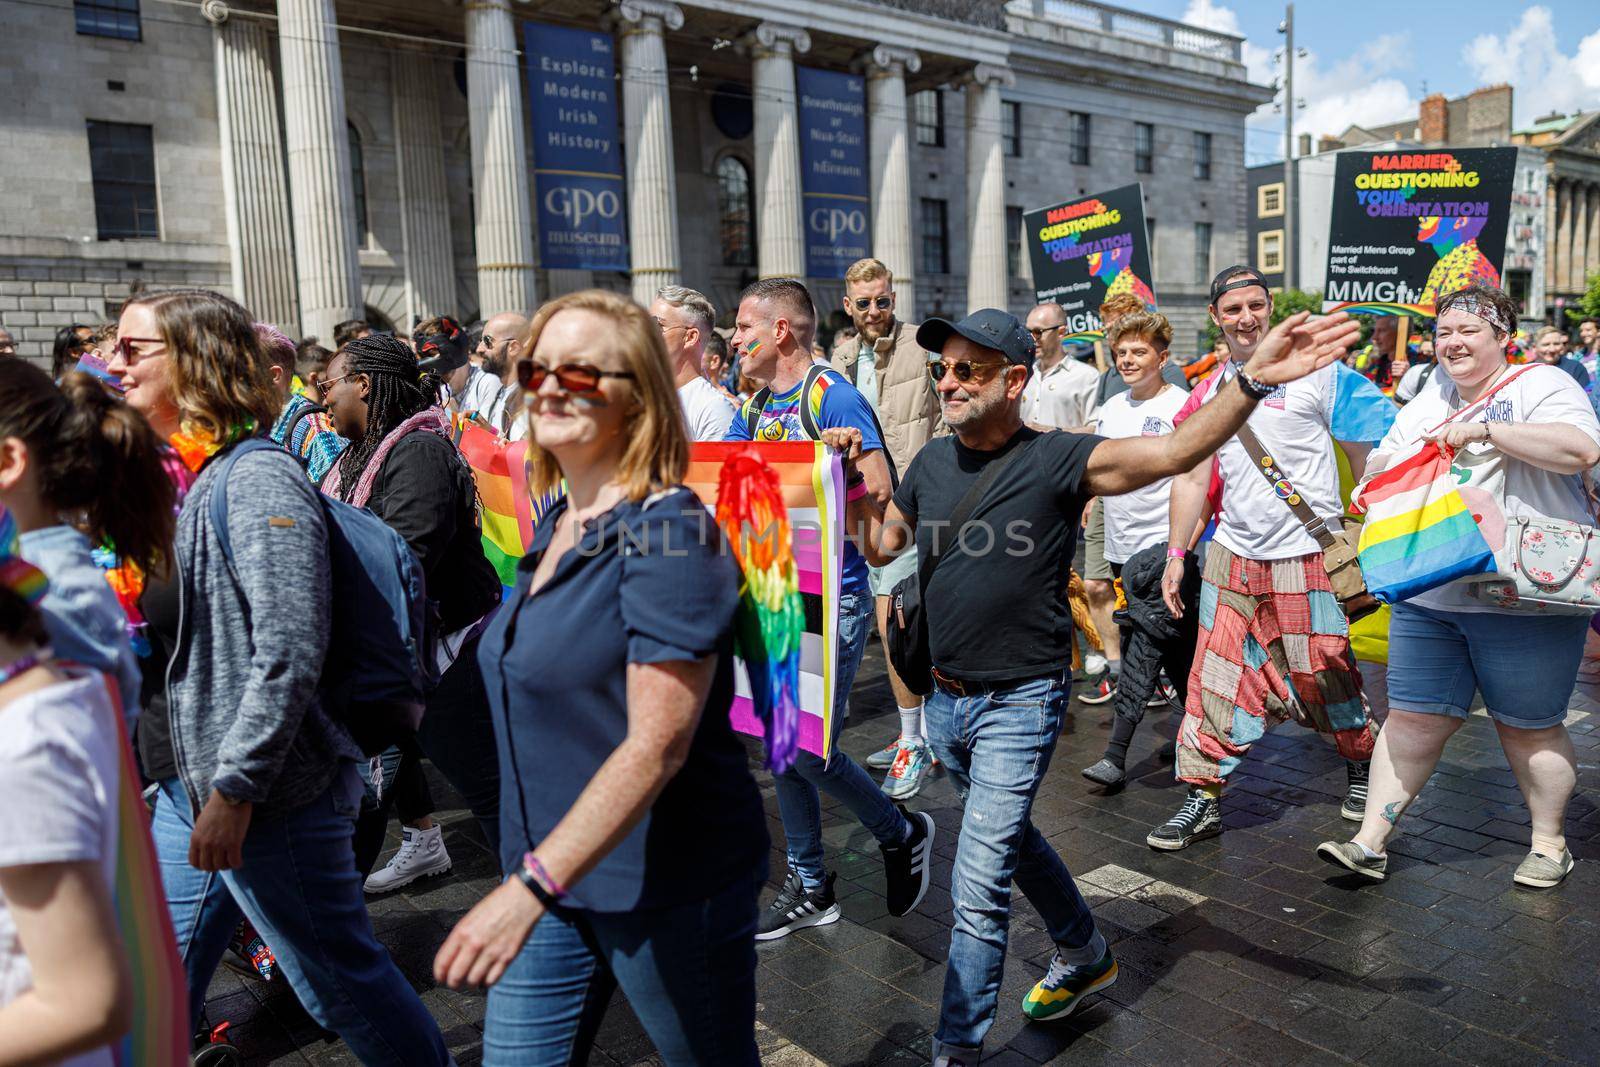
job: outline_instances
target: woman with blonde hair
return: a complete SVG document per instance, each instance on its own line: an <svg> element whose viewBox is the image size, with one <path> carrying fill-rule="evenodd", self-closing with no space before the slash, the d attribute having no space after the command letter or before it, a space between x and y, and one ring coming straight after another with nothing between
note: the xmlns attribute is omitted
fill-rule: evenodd
<svg viewBox="0 0 1600 1067"><path fill-rule="evenodd" d="M319 494L291 455L278 449L251 450L226 467L212 460L269 428L280 407L263 345L244 309L226 297L201 289L140 296L124 307L118 345L130 402L158 425L177 423L169 438L195 477L178 514L176 548L179 621L165 680L173 773L160 782L153 825L169 905L189 981L191 1016L200 1017L207 985L242 912L270 944L299 1001L319 1024L338 1033L365 1064L443 1064L450 1060L437 1026L371 931L352 848L353 822L362 792L357 745L322 706L317 693L331 632L330 571L326 519ZM225 532L212 522L212 499L222 469L227 469Z"/></svg>
<svg viewBox="0 0 1600 1067"><path fill-rule="evenodd" d="M493 710L501 766L501 862L507 878L456 925L435 960L435 975L449 986L489 985L484 1047L486 1065L584 1063L611 992L619 984L667 1064L755 1065L760 1061L754 1041L756 900L765 875L768 841L759 794L727 717L733 696L732 641L739 578L719 531L697 498L682 486L689 448L663 338L645 309L618 295L588 290L551 301L534 316L517 371L530 397L530 491L536 498L565 480L567 492L540 524L510 599L484 634L479 655Z"/></svg>

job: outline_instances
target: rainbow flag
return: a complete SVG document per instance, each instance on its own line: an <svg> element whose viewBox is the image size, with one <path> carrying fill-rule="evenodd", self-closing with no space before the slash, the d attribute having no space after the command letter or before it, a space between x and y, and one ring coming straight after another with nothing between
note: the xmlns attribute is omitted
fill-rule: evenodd
<svg viewBox="0 0 1600 1067"><path fill-rule="evenodd" d="M1395 603L1462 577L1497 574L1494 555L1456 486L1452 472L1451 451L1425 441L1421 446L1369 480L1352 506L1366 515L1358 546L1358 560L1370 591L1380 602Z"/></svg>
<svg viewBox="0 0 1600 1067"><path fill-rule="evenodd" d="M150 816L141 792L139 774L129 742L118 684L108 675L103 677L112 706L122 756L118 806L118 835L114 890L115 911L133 977L132 1030L111 1048L117 1067L174 1067L188 1063L191 1039L186 976L177 952L175 934L164 892L150 826Z"/></svg>
<svg viewBox="0 0 1600 1067"><path fill-rule="evenodd" d="M837 626L844 543L844 489L842 468L838 455L816 441L766 443L730 442L696 442L691 445L690 463L684 482L715 516L722 464L732 454L754 447L778 475L787 512L805 618L800 657L798 747L826 759L829 755L837 652ZM737 731L759 737L765 733L756 708L748 667L741 657L735 665L736 693L729 717Z"/></svg>
<svg viewBox="0 0 1600 1067"><path fill-rule="evenodd" d="M506 442L493 430L476 421L457 417L454 428L457 447L472 471L480 500L480 522L485 555L498 574L503 588L503 598L509 595L516 580L516 567L531 545L534 528L560 497L561 493L553 491L536 500L530 498L527 488L526 441Z"/></svg>

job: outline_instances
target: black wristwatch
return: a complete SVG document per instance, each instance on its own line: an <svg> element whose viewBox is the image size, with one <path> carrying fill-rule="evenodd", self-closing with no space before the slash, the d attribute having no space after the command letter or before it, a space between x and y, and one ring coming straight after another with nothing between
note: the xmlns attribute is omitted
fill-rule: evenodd
<svg viewBox="0 0 1600 1067"><path fill-rule="evenodd" d="M526 863L519 863L515 876L541 903L547 909L555 909L557 902L553 895L541 884L528 867Z"/></svg>
<svg viewBox="0 0 1600 1067"><path fill-rule="evenodd" d="M1237 373L1235 379L1246 396L1256 401L1261 401L1273 393L1276 387L1260 381L1246 374L1241 367Z"/></svg>

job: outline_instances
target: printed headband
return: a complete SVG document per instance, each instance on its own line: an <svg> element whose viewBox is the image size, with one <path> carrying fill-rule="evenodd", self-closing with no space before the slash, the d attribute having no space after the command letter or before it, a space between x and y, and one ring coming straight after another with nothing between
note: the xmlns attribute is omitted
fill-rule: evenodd
<svg viewBox="0 0 1600 1067"><path fill-rule="evenodd" d="M0 507L0 587L9 589L31 604L37 605L43 599L48 588L48 583L42 571L18 555L19 537L15 520L6 508Z"/></svg>
<svg viewBox="0 0 1600 1067"><path fill-rule="evenodd" d="M1499 309L1492 304L1473 295L1468 295L1455 298L1446 298L1443 302L1446 306L1438 310L1458 310L1482 319L1502 334L1510 334L1510 324Z"/></svg>

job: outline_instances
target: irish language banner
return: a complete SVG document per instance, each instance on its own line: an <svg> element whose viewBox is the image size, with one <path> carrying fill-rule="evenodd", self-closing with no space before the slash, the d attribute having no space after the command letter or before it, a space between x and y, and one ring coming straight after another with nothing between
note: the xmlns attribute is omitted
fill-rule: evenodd
<svg viewBox="0 0 1600 1067"><path fill-rule="evenodd" d="M1058 302L1066 312L1070 342L1095 341L1104 337L1098 309L1108 296L1128 292L1140 298L1148 308L1155 309L1147 232L1142 203L1142 186L1138 183L1024 213L1025 238L1038 302Z"/></svg>
<svg viewBox="0 0 1600 1067"><path fill-rule="evenodd" d="M1433 314L1436 298L1472 283L1500 286L1517 149L1511 148L1418 151L1341 151L1335 171L1324 311L1345 310L1376 314Z"/></svg>
<svg viewBox="0 0 1600 1067"><path fill-rule="evenodd" d="M560 269L629 270L625 225L624 194L612 38L608 35L530 22L523 24L533 142L536 211L542 267Z"/></svg>
<svg viewBox="0 0 1600 1067"><path fill-rule="evenodd" d="M870 236L868 226L869 186L865 120L865 84L862 76L801 67L796 70L800 125L802 185L806 242L806 273L813 278L840 279L850 264L869 255Z"/></svg>

